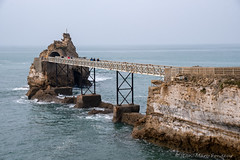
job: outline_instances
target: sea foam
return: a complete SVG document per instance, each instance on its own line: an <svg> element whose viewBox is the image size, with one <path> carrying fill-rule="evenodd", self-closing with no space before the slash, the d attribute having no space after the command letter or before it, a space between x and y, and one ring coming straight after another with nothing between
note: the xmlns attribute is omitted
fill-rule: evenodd
<svg viewBox="0 0 240 160"><path fill-rule="evenodd" d="M16 91L24 91L29 90L29 86L23 86L25 87L20 87L14 88L11 90Z"/></svg>
<svg viewBox="0 0 240 160"><path fill-rule="evenodd" d="M112 79L112 77L108 77L100 76L96 76L96 81L99 82L108 80Z"/></svg>

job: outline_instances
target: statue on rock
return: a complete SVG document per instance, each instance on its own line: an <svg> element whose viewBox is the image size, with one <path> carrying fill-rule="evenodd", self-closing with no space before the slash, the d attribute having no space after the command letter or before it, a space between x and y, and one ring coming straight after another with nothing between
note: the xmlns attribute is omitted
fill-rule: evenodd
<svg viewBox="0 0 240 160"><path fill-rule="evenodd" d="M38 58L35 58L30 68L28 79L29 90L27 94L28 99L37 99L43 101L60 101L56 98L58 94L62 94L67 95L72 94L72 87L74 86L89 85L88 77L90 73L89 72L89 68L85 67L82 71L80 66L67 66L63 64L58 64L42 61L43 58L59 56L62 57L72 57L77 58L79 57L76 51L76 49L71 40L70 33L63 33L63 39L60 41L54 41L54 43L50 44L47 49L41 52Z"/></svg>

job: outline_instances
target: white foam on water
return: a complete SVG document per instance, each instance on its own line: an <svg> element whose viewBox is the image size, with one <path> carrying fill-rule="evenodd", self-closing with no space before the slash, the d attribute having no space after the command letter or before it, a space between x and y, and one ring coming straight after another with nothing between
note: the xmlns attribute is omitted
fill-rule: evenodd
<svg viewBox="0 0 240 160"><path fill-rule="evenodd" d="M63 111L70 111L71 109L70 108L61 106L62 107L57 107L56 110Z"/></svg>
<svg viewBox="0 0 240 160"><path fill-rule="evenodd" d="M92 109L104 111L104 108L95 107Z"/></svg>
<svg viewBox="0 0 240 160"><path fill-rule="evenodd" d="M65 97L64 95L60 94L58 94L57 98L62 99L66 98Z"/></svg>
<svg viewBox="0 0 240 160"><path fill-rule="evenodd" d="M60 94L59 93L57 97L60 99L64 99L66 97L71 98L75 96L71 95L69 96L68 94L68 96Z"/></svg>
<svg viewBox="0 0 240 160"><path fill-rule="evenodd" d="M52 101L50 102L38 101L34 103L41 104L53 104L57 102Z"/></svg>
<svg viewBox="0 0 240 160"><path fill-rule="evenodd" d="M114 115L110 114L97 114L95 115L90 115L85 117L85 119L94 120L98 121L101 120L112 120L112 116Z"/></svg>
<svg viewBox="0 0 240 160"><path fill-rule="evenodd" d="M21 96L20 99L16 100L17 103L22 104L26 104L30 102L27 98L27 96Z"/></svg>
<svg viewBox="0 0 240 160"><path fill-rule="evenodd" d="M24 91L29 90L29 86L22 86L24 87L19 87L11 89L14 91Z"/></svg>
<svg viewBox="0 0 240 160"><path fill-rule="evenodd" d="M37 99L32 100L28 100L27 96L21 96L17 101L16 99L16 103L23 104L33 103L43 105L48 104L50 104L57 103L53 101L49 102L40 101Z"/></svg>
<svg viewBox="0 0 240 160"><path fill-rule="evenodd" d="M38 99L33 99L35 100L26 100L32 103L43 105L49 104L53 104L57 102L52 101L50 102L39 101Z"/></svg>
<svg viewBox="0 0 240 160"><path fill-rule="evenodd" d="M96 81L99 82L108 80L112 79L112 77L108 77L100 76L96 76Z"/></svg>
<svg viewBox="0 0 240 160"><path fill-rule="evenodd" d="M113 114L105 114L104 116L103 114L104 119L112 120L113 116Z"/></svg>
<svg viewBox="0 0 240 160"><path fill-rule="evenodd" d="M149 96L147 96L136 96L136 98L145 98Z"/></svg>
<svg viewBox="0 0 240 160"><path fill-rule="evenodd" d="M69 104L68 107L70 108L74 108L75 104Z"/></svg>

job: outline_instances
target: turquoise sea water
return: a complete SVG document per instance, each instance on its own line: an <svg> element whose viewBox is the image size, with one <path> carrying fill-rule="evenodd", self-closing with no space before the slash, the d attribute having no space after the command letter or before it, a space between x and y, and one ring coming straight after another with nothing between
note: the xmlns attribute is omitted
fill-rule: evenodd
<svg viewBox="0 0 240 160"><path fill-rule="evenodd" d="M48 160L52 159L63 160L68 159L72 160L79 159L137 159L142 160L147 159L192 160L209 159L209 157L193 154L186 154L154 145L144 141L131 138L132 127L124 124L113 124L111 121L112 115L87 115L88 109L74 109L73 105L39 102L35 100L27 100L26 93L28 89L27 80L30 65L33 61L45 47L0 47L0 72L1 76L0 81L0 160ZM194 46L135 46L99 47L87 46L77 47L77 51L79 56L91 58L91 57L109 60L165 65L184 66L240 66L240 45L198 45ZM97 93L101 94L103 101L116 103L115 71L97 70ZM135 75L135 103L140 104L141 108L141 113L145 113L146 109L147 95L148 88L152 79L159 79L158 77L142 75ZM74 88L74 94L78 94L79 90ZM210 158L213 159L221 159L219 158Z"/></svg>

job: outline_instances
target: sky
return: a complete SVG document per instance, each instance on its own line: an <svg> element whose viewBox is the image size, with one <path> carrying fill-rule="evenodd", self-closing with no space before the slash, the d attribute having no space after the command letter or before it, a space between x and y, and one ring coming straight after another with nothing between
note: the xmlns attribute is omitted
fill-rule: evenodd
<svg viewBox="0 0 240 160"><path fill-rule="evenodd" d="M240 0L0 0L0 46L44 46L62 38L62 33L67 31L70 34L75 45L149 45L182 44L240 44Z"/></svg>

